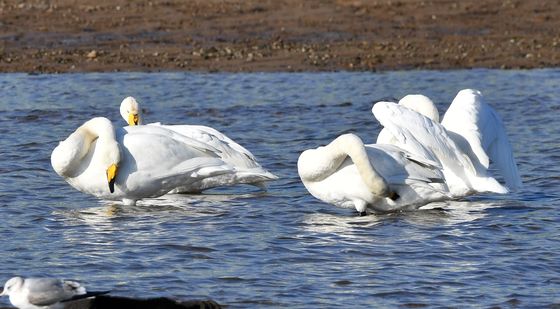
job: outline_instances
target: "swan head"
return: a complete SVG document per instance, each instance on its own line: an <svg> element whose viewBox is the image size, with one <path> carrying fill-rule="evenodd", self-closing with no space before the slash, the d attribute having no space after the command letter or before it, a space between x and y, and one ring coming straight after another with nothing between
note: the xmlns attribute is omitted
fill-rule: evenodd
<svg viewBox="0 0 560 309"><path fill-rule="evenodd" d="M139 125L142 123L142 119L141 110L138 102L133 97L129 96L124 99L121 103L120 108L120 114L124 119L130 126Z"/></svg>
<svg viewBox="0 0 560 309"><path fill-rule="evenodd" d="M6 282L1 293L0 292L0 296L8 296L13 292L19 290L23 286L24 280L22 277L13 277Z"/></svg>
<svg viewBox="0 0 560 309"><path fill-rule="evenodd" d="M404 106L425 116L433 120L434 121L439 123L440 119L439 118L439 113L434 103L431 99L426 96L419 94L410 94L402 98L399 102L399 104Z"/></svg>

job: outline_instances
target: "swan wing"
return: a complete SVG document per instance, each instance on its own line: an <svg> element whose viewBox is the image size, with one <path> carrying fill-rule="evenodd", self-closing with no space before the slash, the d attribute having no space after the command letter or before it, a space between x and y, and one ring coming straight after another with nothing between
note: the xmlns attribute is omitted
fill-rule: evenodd
<svg viewBox="0 0 560 309"><path fill-rule="evenodd" d="M140 135L149 135L148 139L155 138L163 138L172 140L183 144L188 147L199 150L207 155L212 156L218 156L220 150L214 147L210 144L205 143L192 137L181 134L164 126L154 125L147 126L129 126L122 128L129 136Z"/></svg>
<svg viewBox="0 0 560 309"><path fill-rule="evenodd" d="M453 133L457 136L456 140L465 140L457 144L471 155L471 159L476 160L487 170L492 162L497 168L510 189L517 189L521 187L521 181L510 143L500 116L490 105L486 103L482 95L478 90L466 89L459 92L451 104L444 116L442 123L446 130Z"/></svg>
<svg viewBox="0 0 560 309"><path fill-rule="evenodd" d="M235 171L228 165L219 159L215 158L202 158L198 157L187 160L169 170L161 170L157 173L148 173L145 171L137 172L130 175L127 185L133 187L137 184L142 185L146 184L137 182L149 178L150 182L157 185L160 189L156 188L157 195L169 192L177 188L183 188L183 192L187 192L191 189L198 192L198 186L193 185L201 180L217 176L228 174L232 175Z"/></svg>
<svg viewBox="0 0 560 309"><path fill-rule="evenodd" d="M195 170L205 167L203 162L208 162L208 166L215 166L218 161L222 165L228 165L216 155L217 150L215 148L198 141L161 127L151 126L134 126L132 127L126 127L122 130L117 130L117 138L124 147L125 157L134 163L134 168L140 171L147 171L155 177L166 177L173 174L184 173L190 169Z"/></svg>
<svg viewBox="0 0 560 309"><path fill-rule="evenodd" d="M188 139L191 146L210 151L227 163L233 166L238 171L238 181L246 183L251 183L256 182L258 186L260 181L272 180L279 178L261 167L252 153L222 133L210 127L194 125L164 125L159 122L147 124L150 127L157 127L169 130ZM139 103L132 97L127 97L121 102L120 111L123 118L128 123L135 126L142 123L142 110Z"/></svg>
<svg viewBox="0 0 560 309"><path fill-rule="evenodd" d="M419 157L432 161L441 163L444 168L448 168L454 173L462 178L468 178L465 174L466 171L474 172L474 167L469 159L460 151L455 143L449 137L445 128L438 123L426 117L403 106L390 102L378 102L373 106L372 111L377 120L392 134L397 141L397 146Z"/></svg>
<svg viewBox="0 0 560 309"><path fill-rule="evenodd" d="M437 162L410 153L394 145L378 144L368 144L366 147L371 162L376 168L390 184L404 184L412 182L437 183L445 183L441 165Z"/></svg>
<svg viewBox="0 0 560 309"><path fill-rule="evenodd" d="M222 159L235 166L235 167L247 169L261 167L257 162L256 158L251 152L228 137L224 134L210 127L197 125L161 125L165 128L187 137L206 144L216 149Z"/></svg>
<svg viewBox="0 0 560 309"><path fill-rule="evenodd" d="M234 172L234 168L219 158L216 154L214 149L200 142L181 135L167 129L155 126L133 126L117 130L117 137L122 149L124 160L119 172L123 176L117 180L118 185L121 185L123 190L140 197L156 196L164 194L180 186L185 187L203 178Z"/></svg>

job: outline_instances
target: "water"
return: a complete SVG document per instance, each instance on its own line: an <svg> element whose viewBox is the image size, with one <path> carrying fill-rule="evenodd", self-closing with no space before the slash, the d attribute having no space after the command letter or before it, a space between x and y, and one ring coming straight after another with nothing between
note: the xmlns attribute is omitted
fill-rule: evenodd
<svg viewBox="0 0 560 309"><path fill-rule="evenodd" d="M0 239L0 282L14 275L43 275L79 279L92 289L111 289L113 294L134 297L166 296L183 299L210 298L234 308L388 307L524 307L560 305L560 196L558 192L560 181L559 70L512 71L474 70L439 72L336 73L314 74L223 74L145 73L42 75L0 74ZM344 132L354 132L368 142L374 142L379 128L370 111L373 101L420 91L434 99L442 111L461 88L479 88L504 118L526 187L521 192L504 196L477 196L461 201L433 205L436 209L356 218L354 211L334 207L314 199L300 183L295 166L300 151L327 143ZM84 121L100 114L120 123L118 105L126 95L133 95L144 104L146 121L211 125L251 150L264 166L281 177L264 194L248 187L212 191L205 195L177 195L143 201L133 208L107 203L74 190L51 170L50 151Z"/></svg>

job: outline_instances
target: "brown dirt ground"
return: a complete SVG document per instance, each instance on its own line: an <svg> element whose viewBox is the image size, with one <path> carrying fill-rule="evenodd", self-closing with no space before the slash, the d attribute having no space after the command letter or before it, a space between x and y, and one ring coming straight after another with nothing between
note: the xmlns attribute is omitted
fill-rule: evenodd
<svg viewBox="0 0 560 309"><path fill-rule="evenodd" d="M560 5L557 0L526 1L522 0L424 0L189 0L139 0L131 1L97 0L24 1L0 0L0 72L179 71L301 71L443 69L482 67L493 68L525 68L556 67L560 65Z"/></svg>

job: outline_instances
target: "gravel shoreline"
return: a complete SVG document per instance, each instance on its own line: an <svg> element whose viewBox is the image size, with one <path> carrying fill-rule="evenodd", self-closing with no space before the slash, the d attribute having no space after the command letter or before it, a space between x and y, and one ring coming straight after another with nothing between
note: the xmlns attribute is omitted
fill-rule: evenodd
<svg viewBox="0 0 560 309"><path fill-rule="evenodd" d="M60 73L65 72L163 71L243 72L300 71L370 71L424 69L492 68L515 69L554 67L560 66L560 7L555 0L533 1L510 0L456 1L385 0L381 1L339 0L324 1L316 0L297 1L293 0L263 1L253 0L195 1L166 0L158 1L114 1L100 0L20 1L0 0L0 72Z"/></svg>

